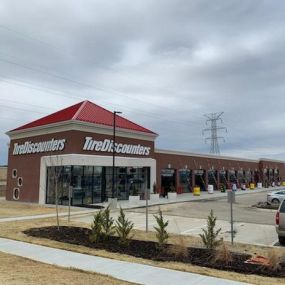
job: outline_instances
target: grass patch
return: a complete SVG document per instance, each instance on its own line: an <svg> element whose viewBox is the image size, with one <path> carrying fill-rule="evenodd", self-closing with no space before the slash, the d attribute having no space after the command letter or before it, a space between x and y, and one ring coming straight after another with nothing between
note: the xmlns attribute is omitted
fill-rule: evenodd
<svg viewBox="0 0 285 285"><path fill-rule="evenodd" d="M0 200L0 219L2 218L13 217L28 216L32 215L49 214L55 214L56 212L54 207L41 206L41 205L29 203L18 202L12 201ZM59 211L60 213L68 211L67 207L63 207L63 208L59 207ZM71 212L75 212L81 209L71 208Z"/></svg>
<svg viewBox="0 0 285 285"><path fill-rule="evenodd" d="M7 285L15 285L19 284L26 285L44 285L48 284L59 285L66 284L73 285L77 285L81 284L90 285L98 284L103 285L121 285L134 284L122 281L103 275L84 271L75 269L68 269L56 266L50 265L24 258L3 253L0 253L0 261L1 265L0 272L0 283Z"/></svg>

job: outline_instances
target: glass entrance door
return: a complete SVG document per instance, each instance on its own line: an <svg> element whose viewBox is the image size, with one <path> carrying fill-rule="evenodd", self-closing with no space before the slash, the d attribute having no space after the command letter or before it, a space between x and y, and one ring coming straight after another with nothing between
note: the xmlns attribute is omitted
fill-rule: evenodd
<svg viewBox="0 0 285 285"><path fill-rule="evenodd" d="M93 166L84 166L83 172L82 183L82 191L84 192L83 203L84 204L92 204L93 202Z"/></svg>
<svg viewBox="0 0 285 285"><path fill-rule="evenodd" d="M102 194L102 187L103 189L102 180L102 167L94 167L93 175L92 196L93 194L92 203L99 203L103 201L104 199L103 195Z"/></svg>

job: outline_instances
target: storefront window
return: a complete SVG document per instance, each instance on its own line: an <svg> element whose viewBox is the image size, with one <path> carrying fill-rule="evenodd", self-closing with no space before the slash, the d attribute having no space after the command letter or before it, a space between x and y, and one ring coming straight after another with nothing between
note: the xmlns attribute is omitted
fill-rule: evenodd
<svg viewBox="0 0 285 285"><path fill-rule="evenodd" d="M114 187L115 191L115 196L120 200L125 200L129 198L129 195L142 195L144 191L148 184L147 168L122 167L115 167L115 183ZM106 197L112 197L112 167L106 167Z"/></svg>
<svg viewBox="0 0 285 285"><path fill-rule="evenodd" d="M227 187L227 171L225 170L220 170L219 173L219 179L220 183L219 188L223 187Z"/></svg>
<svg viewBox="0 0 285 285"><path fill-rule="evenodd" d="M57 188L58 198L58 204L68 204L69 196L69 192L70 190L71 204L74 205L78 205L91 204L101 202L102 176L102 167L84 166L61 166L57 167L47 167L47 181L46 202L49 204L55 204L55 194Z"/></svg>
<svg viewBox="0 0 285 285"><path fill-rule="evenodd" d="M245 183L247 184L251 182L252 180L252 172L249 170L245 172Z"/></svg>
<svg viewBox="0 0 285 285"><path fill-rule="evenodd" d="M179 172L179 185L182 189L182 193L189 193L191 190L191 186L192 182L191 175L191 171L188 169L180 169Z"/></svg>
<svg viewBox="0 0 285 285"><path fill-rule="evenodd" d="M55 194L57 190L58 196L59 198L61 194L61 188L60 186L62 178L62 171L63 167L61 166L59 167L48 167L47 170L47 197L46 199L48 204L55 204Z"/></svg>
<svg viewBox="0 0 285 285"><path fill-rule="evenodd" d="M208 185L213 185L214 190L217 190L218 188L217 176L217 172L218 171L212 169L208 170Z"/></svg>
<svg viewBox="0 0 285 285"><path fill-rule="evenodd" d="M56 188L57 186L58 200L58 204L68 204L69 200L69 190L71 194L71 205L85 205L103 202L109 197L112 197L112 167L82 166L59 166L57 167L47 167L47 180L46 203L51 204L55 204ZM129 195L139 195L143 196L145 190L150 184L149 170L145 167L141 168L125 167L115 167L115 183L114 187L115 191L115 196L120 200L125 200L129 198Z"/></svg>
<svg viewBox="0 0 285 285"><path fill-rule="evenodd" d="M229 170L229 179L230 183L235 183L236 184L237 183L237 179L235 170Z"/></svg>
<svg viewBox="0 0 285 285"><path fill-rule="evenodd" d="M244 171L243 170L239 170L238 172L237 170L237 180L238 184L245 183L245 178Z"/></svg>
<svg viewBox="0 0 285 285"><path fill-rule="evenodd" d="M83 166L73 166L72 169L72 177L71 181L72 191L72 204L75 205L80 205L84 203L85 194L83 187L84 178L83 175Z"/></svg>

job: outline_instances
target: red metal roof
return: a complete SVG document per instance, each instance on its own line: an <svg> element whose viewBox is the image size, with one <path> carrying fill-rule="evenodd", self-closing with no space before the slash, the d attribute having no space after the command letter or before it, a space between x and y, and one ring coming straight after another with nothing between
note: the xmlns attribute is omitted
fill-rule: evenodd
<svg viewBox="0 0 285 285"><path fill-rule="evenodd" d="M91 123L108 126L113 126L113 113L89 101L84 101L49 115L19 127L11 131L17 131L41 126L73 120ZM116 127L120 128L152 134L156 134L154 132L128 120L116 114Z"/></svg>

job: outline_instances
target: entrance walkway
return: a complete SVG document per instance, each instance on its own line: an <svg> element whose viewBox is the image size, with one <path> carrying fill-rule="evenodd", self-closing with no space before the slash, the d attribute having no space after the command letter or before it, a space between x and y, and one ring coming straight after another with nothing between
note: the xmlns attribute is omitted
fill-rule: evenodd
<svg viewBox="0 0 285 285"><path fill-rule="evenodd" d="M159 285L162 284L175 285L180 284L211 285L241 285L245 283L205 276L197 274L189 273L140 264L121 261L105 258L83 254L37 245L27 243L23 242L0 238L0 251L11 254L27 258L44 263L70 268L74 268L111 276L118 279L139 284Z"/></svg>

